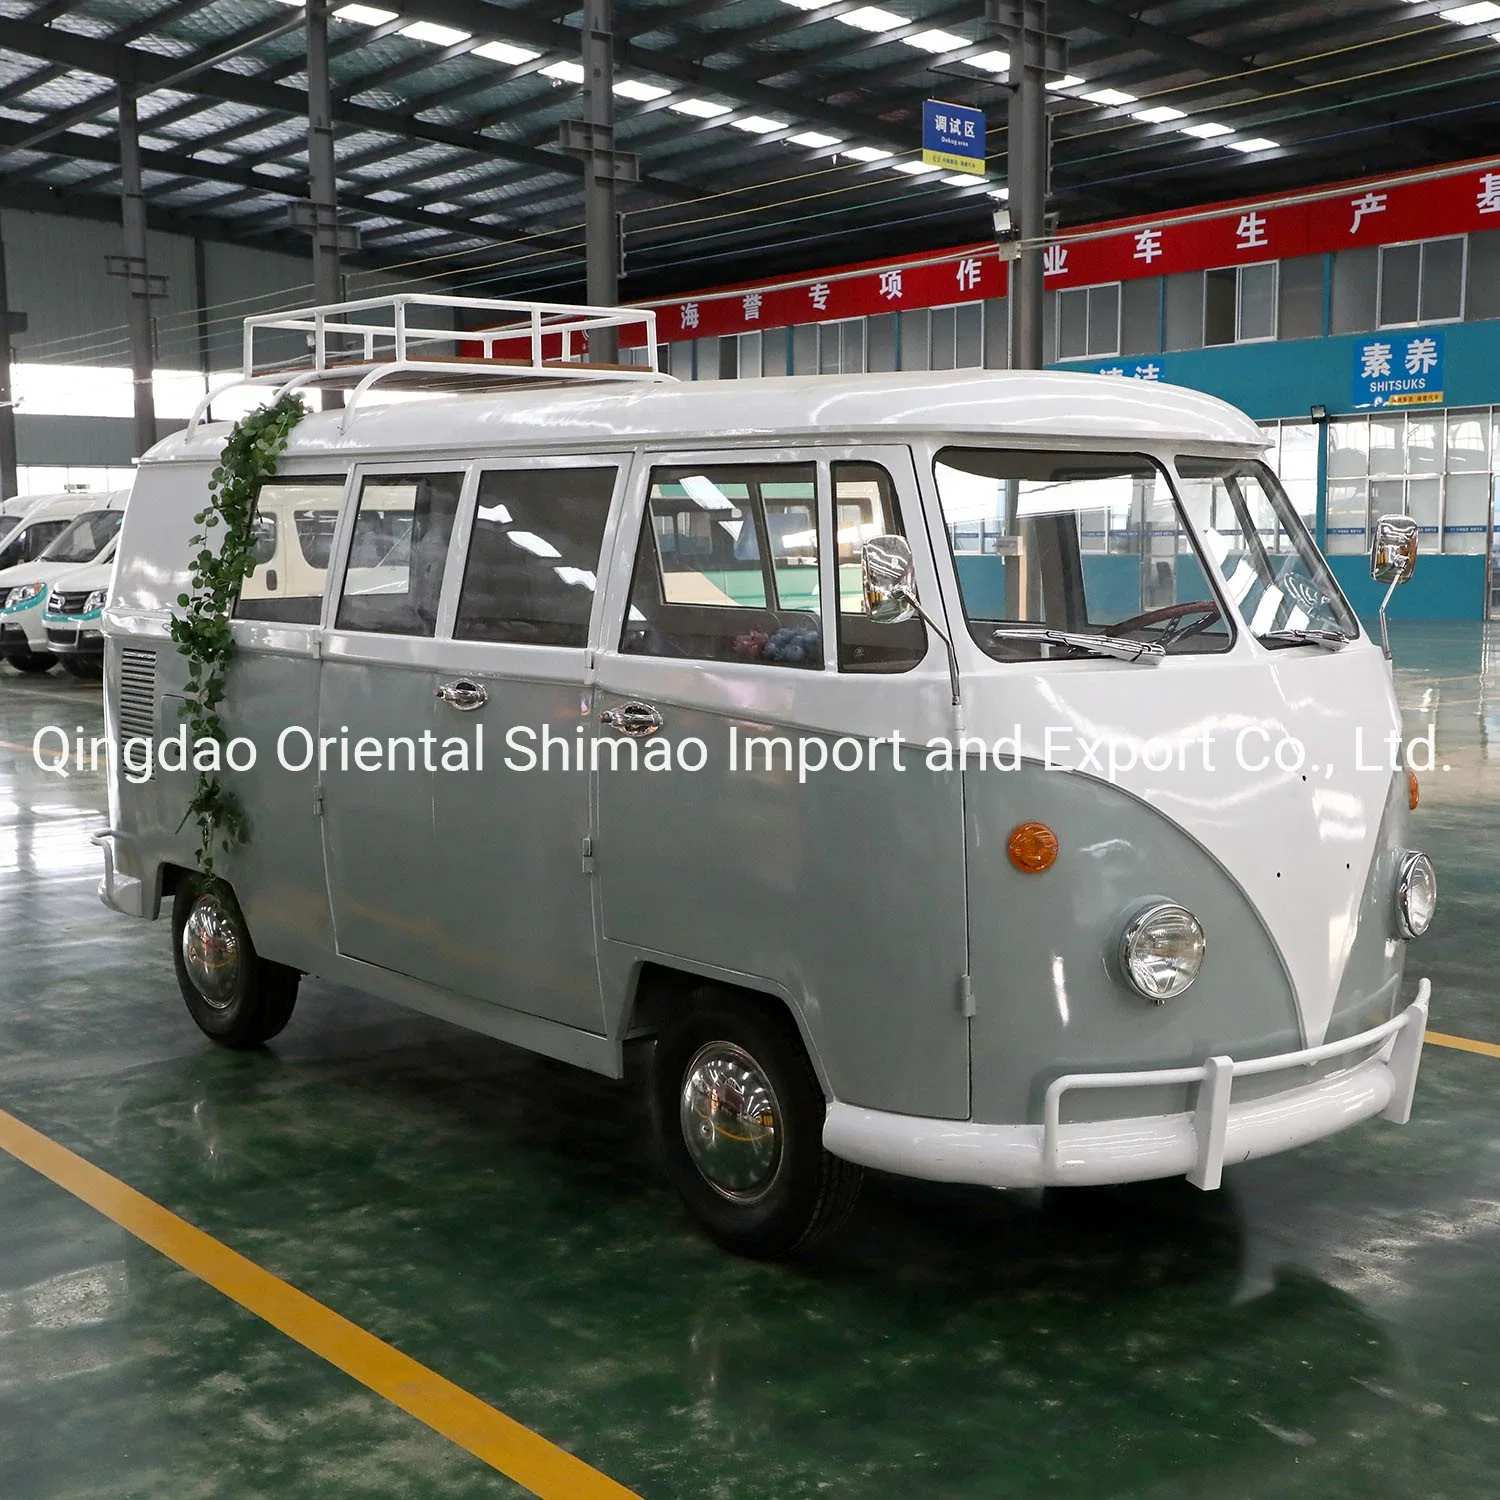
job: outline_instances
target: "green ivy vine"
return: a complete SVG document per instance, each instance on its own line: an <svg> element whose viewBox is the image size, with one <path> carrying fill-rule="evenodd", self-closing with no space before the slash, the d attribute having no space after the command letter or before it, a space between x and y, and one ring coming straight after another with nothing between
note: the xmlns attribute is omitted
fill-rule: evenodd
<svg viewBox="0 0 1500 1500"><path fill-rule="evenodd" d="M230 614L241 584L254 570L255 506L262 484L274 475L290 434L307 410L296 394L288 394L247 414L234 427L210 479L208 505L193 517L202 530L191 539L190 588L176 600L181 611L171 621L170 634L188 663L186 723L190 745L210 740L223 748L228 737L219 712L226 690L227 669L235 653ZM236 794L223 784L218 770L200 770L180 827L195 821L199 834L198 862L205 876L213 873L215 847L226 853L248 837L248 819Z"/></svg>

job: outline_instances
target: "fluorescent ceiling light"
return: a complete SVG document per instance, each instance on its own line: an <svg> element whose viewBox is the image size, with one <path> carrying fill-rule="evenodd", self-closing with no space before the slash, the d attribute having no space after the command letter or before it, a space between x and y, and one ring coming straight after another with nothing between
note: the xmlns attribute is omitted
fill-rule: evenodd
<svg viewBox="0 0 1500 1500"><path fill-rule="evenodd" d="M1107 88L1082 95L1086 100L1105 106L1121 106L1138 102L1137 97L1127 92L1115 89Z"/></svg>
<svg viewBox="0 0 1500 1500"><path fill-rule="evenodd" d="M1163 124L1186 117L1184 112L1165 105L1130 111L1132 117L1149 124Z"/></svg>
<svg viewBox="0 0 1500 1500"><path fill-rule="evenodd" d="M1460 25L1480 24L1500 19L1500 4L1496 4L1491 0L1477 0L1477 3L1468 4L1440 12L1443 18Z"/></svg>
<svg viewBox="0 0 1500 1500"><path fill-rule="evenodd" d="M400 34L421 41L440 46L450 46L469 40L472 33L426 21L417 20L401 28Z"/></svg>
<svg viewBox="0 0 1500 1500"><path fill-rule="evenodd" d="M712 119L731 112L729 106L695 98L686 98L670 105L669 109L700 119Z"/></svg>
<svg viewBox="0 0 1500 1500"><path fill-rule="evenodd" d="M806 11L815 11L824 8L828 5L834 3L834 0L784 0L784 2L796 8ZM1413 3L1421 3L1421 0L1413 0Z"/></svg>
<svg viewBox="0 0 1500 1500"><path fill-rule="evenodd" d="M623 97L641 102L650 102L667 96L671 90L638 80L624 80L614 84L614 93Z"/></svg>
<svg viewBox="0 0 1500 1500"><path fill-rule="evenodd" d="M842 13L836 17L842 23L853 28L873 33L882 33L908 24L904 18L872 6L864 6Z"/></svg>
<svg viewBox="0 0 1500 1500"><path fill-rule="evenodd" d="M960 49L968 44L966 40L953 34L940 30L926 30L901 39L905 44L916 49L935 54L939 54Z"/></svg>
<svg viewBox="0 0 1500 1500"><path fill-rule="evenodd" d="M505 534L507 539L515 545L540 557L549 558L561 557L561 553L553 544L533 532L522 530L512 530Z"/></svg>
<svg viewBox="0 0 1500 1500"><path fill-rule="evenodd" d="M984 179L976 174L957 173L944 176L941 180L945 185L962 186L969 187L983 185Z"/></svg>
<svg viewBox="0 0 1500 1500"><path fill-rule="evenodd" d="M894 153L886 149L867 146L861 146L848 149L844 154L854 159L864 162L872 162L886 160L892 157Z"/></svg>
<svg viewBox="0 0 1500 1500"><path fill-rule="evenodd" d="M1247 140L1236 140L1224 142L1229 148L1247 154L1267 150L1278 149L1279 143L1266 138L1254 138Z"/></svg>
<svg viewBox="0 0 1500 1500"><path fill-rule="evenodd" d="M518 65L533 60L542 54L535 51L504 42L489 41L473 49L473 55L509 65Z"/></svg>
<svg viewBox="0 0 1500 1500"><path fill-rule="evenodd" d="M332 13L335 18L359 24L374 26L381 25L398 18L397 13L362 4L348 4L336 10Z"/></svg>
<svg viewBox="0 0 1500 1500"><path fill-rule="evenodd" d="M807 131L788 137L792 143L813 149L823 148L840 145L840 139L826 134L814 131Z"/></svg>
<svg viewBox="0 0 1500 1500"><path fill-rule="evenodd" d="M730 122L735 127L747 133L763 134L787 128L789 122L756 115L752 115Z"/></svg>
<svg viewBox="0 0 1500 1500"><path fill-rule="evenodd" d="M1087 80L1069 74L1065 74L1055 79L1049 80L1046 84L1046 88L1053 90L1081 87Z"/></svg>
<svg viewBox="0 0 1500 1500"><path fill-rule="evenodd" d="M992 199L1000 201L1006 201L1009 197L1009 193L1008 188L1004 187L988 190L985 195Z"/></svg>
<svg viewBox="0 0 1500 1500"><path fill-rule="evenodd" d="M544 75L563 82L580 83L584 80L584 70L580 64L569 61L560 61L548 65L538 70Z"/></svg>
<svg viewBox="0 0 1500 1500"><path fill-rule="evenodd" d="M1233 134L1232 128L1219 123L1211 121L1179 128L1179 133L1206 140Z"/></svg>
<svg viewBox="0 0 1500 1500"><path fill-rule="evenodd" d="M930 174L941 169L917 161L908 161L893 164L893 170L914 176Z"/></svg>
<svg viewBox="0 0 1500 1500"><path fill-rule="evenodd" d="M969 66L979 70L998 74L1007 71L1010 65L1010 55L1003 51L992 50L975 55L963 60Z"/></svg>

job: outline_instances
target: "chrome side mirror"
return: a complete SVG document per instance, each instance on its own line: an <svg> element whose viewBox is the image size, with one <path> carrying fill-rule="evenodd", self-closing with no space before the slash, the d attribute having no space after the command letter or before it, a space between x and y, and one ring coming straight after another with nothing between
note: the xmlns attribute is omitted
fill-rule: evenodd
<svg viewBox="0 0 1500 1500"><path fill-rule="evenodd" d="M1379 609L1379 615L1384 653L1387 658L1391 657L1387 620L1387 608L1396 588L1412 577L1417 560L1419 532L1418 523L1406 515L1390 514L1378 517L1375 523L1370 557L1371 577L1378 583L1387 583L1388 587Z"/></svg>
<svg viewBox="0 0 1500 1500"><path fill-rule="evenodd" d="M915 603L915 568L910 547L905 538L895 535L883 535L864 540L862 552L862 572L865 607L870 618L876 622L897 624L911 620L918 613Z"/></svg>
<svg viewBox="0 0 1500 1500"><path fill-rule="evenodd" d="M1371 575L1375 582L1398 585L1410 580L1417 562L1419 529L1416 521L1405 515L1389 514L1378 517L1375 523L1370 557Z"/></svg>

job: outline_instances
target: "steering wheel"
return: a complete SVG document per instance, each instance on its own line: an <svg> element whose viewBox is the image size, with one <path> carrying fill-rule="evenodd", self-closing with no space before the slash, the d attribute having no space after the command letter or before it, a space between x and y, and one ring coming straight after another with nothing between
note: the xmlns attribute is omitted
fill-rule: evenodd
<svg viewBox="0 0 1500 1500"><path fill-rule="evenodd" d="M1166 629L1160 642L1164 644L1198 635L1223 613L1215 600L1199 600L1178 602L1140 613L1105 628L1104 635L1116 636L1135 628L1185 620L1194 616L1200 616L1194 624Z"/></svg>

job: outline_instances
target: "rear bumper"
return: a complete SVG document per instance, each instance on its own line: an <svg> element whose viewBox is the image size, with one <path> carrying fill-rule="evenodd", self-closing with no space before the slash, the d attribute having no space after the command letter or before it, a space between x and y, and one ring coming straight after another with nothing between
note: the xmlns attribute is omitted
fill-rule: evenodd
<svg viewBox="0 0 1500 1500"><path fill-rule="evenodd" d="M902 1116L834 1102L828 1105L823 1142L832 1155L870 1167L920 1178L999 1187L1108 1184L1184 1175L1201 1188L1219 1187L1224 1167L1324 1138L1375 1114L1400 1124L1409 1118L1428 1014L1430 983L1424 978L1411 1005L1392 1020L1356 1036L1298 1052L1240 1061L1215 1056L1199 1066L1125 1073L1072 1074L1054 1080L1046 1092L1042 1125L997 1125ZM1192 1112L1061 1124L1061 1100L1071 1090L1197 1083L1197 1106ZM1238 1104L1231 1097L1235 1077L1297 1070L1330 1058L1368 1053L1351 1066L1316 1080Z"/></svg>
<svg viewBox="0 0 1500 1500"><path fill-rule="evenodd" d="M157 914L144 880L122 873L117 867L116 840L121 836L110 828L92 836L91 841L102 850L104 866L103 876L98 891L102 904L124 915L141 918L154 918Z"/></svg>

